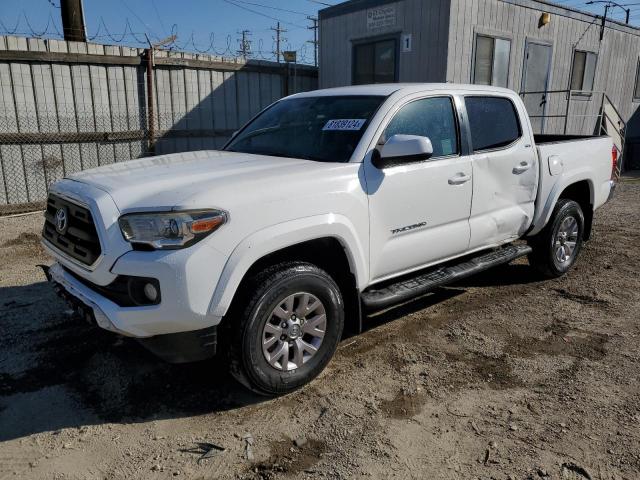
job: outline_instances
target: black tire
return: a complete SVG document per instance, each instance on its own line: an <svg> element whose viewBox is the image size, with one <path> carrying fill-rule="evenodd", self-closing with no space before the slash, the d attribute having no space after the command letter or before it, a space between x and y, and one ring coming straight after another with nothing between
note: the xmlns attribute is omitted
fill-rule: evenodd
<svg viewBox="0 0 640 480"><path fill-rule="evenodd" d="M326 272L311 264L299 262L286 262L269 268L252 277L244 287L228 321L227 329L230 339L228 350L231 373L239 382L254 392L264 395L277 395L290 392L309 382L322 372L334 354L342 334L344 323L344 303L339 289L334 281ZM271 320L273 310L289 296L300 292L310 293L322 302L326 316L325 334L315 354L299 367L292 370L280 370L268 362L262 349L263 330L266 322Z"/></svg>
<svg viewBox="0 0 640 480"><path fill-rule="evenodd" d="M576 260L582 247L584 231L584 214L579 204L573 200L565 199L559 199L556 205L550 220L543 230L528 241L533 250L529 257L529 264L545 278L556 278L562 276L572 267ZM556 257L556 246L554 245L558 231L568 217L573 217L577 223L578 232L573 251L568 261L562 262Z"/></svg>

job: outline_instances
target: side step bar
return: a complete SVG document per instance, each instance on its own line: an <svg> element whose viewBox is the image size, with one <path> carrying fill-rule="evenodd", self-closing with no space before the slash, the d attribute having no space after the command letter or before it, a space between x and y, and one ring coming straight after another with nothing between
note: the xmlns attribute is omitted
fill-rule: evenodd
<svg viewBox="0 0 640 480"><path fill-rule="evenodd" d="M378 310L407 301L418 296L425 294L434 289L467 277L501 264L507 263L515 259L529 254L532 250L530 246L524 245L511 245L464 261L458 264L438 268L427 273L419 274L414 277L406 278L398 282L387 285L381 288L372 287L361 294L362 302L366 310Z"/></svg>

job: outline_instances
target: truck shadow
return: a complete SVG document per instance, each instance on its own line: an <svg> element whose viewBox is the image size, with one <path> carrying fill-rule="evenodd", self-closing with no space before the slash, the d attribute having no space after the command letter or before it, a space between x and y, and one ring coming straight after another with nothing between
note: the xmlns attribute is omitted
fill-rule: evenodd
<svg viewBox="0 0 640 480"><path fill-rule="evenodd" d="M0 288L0 370L0 442L36 433L108 422L139 422L229 410L263 401L265 397L256 396L235 382L228 374L224 358L218 357L210 361L181 365L166 364L149 353L134 340L120 337L87 324L67 311L66 305L55 296L46 281L25 286Z"/></svg>
<svg viewBox="0 0 640 480"><path fill-rule="evenodd" d="M209 361L180 365L167 364L149 353L134 340L120 337L87 324L70 313L64 303L56 297L46 281L29 285L0 288L0 384L0 442L37 433L111 422L134 423L231 410L265 401L266 397L257 396L236 383L227 372L226 359L219 356ZM465 287L493 286L536 281L524 270L529 268L524 265L512 265L473 277L450 288L441 288L428 295L367 317L364 327L366 331L465 293ZM346 333L345 339L352 337L355 333Z"/></svg>

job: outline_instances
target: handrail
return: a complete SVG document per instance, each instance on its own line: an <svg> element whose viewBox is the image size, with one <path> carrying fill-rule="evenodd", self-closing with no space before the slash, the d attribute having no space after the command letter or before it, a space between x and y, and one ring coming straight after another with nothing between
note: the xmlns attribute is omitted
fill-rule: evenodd
<svg viewBox="0 0 640 480"><path fill-rule="evenodd" d="M542 115L528 115L532 119L543 119L541 126L541 131L544 132L545 126L544 119L560 119L564 118L564 123L563 132L567 134L569 123L568 121L569 117L578 118L583 118L596 117L596 126L600 134L607 134L613 138L614 144L619 151L620 160L624 154L625 148L625 139L627 124L617 108L605 91L561 89L562 90L528 91L521 91L517 94L524 100L526 95L543 95L543 104L549 104L547 97L553 94L565 94L566 107L564 114L560 114L546 115L546 107L543 107ZM594 95L601 95L601 100L599 108L599 113L588 114L570 114L573 97L587 96L591 97L587 100L592 101ZM622 170L622 161L618 161L618 168ZM580 101L586 100L581 97Z"/></svg>
<svg viewBox="0 0 640 480"><path fill-rule="evenodd" d="M566 134L568 117L595 117L600 118L600 124L604 123L605 117L615 126L614 120L604 112L605 100L610 106L619 118L618 132L624 141L624 137L623 133L626 129L626 123L618 110L605 91L587 90L559 89L561 90L529 91L521 91L518 93L520 97L537 94L545 95L562 93L567 94L567 106L565 114L547 115L530 115L530 118L565 118L565 123L564 130ZM602 95L602 100L599 114L579 114L569 115L571 100L574 95L588 95Z"/></svg>
<svg viewBox="0 0 640 480"><path fill-rule="evenodd" d="M610 99L606 93L603 93L604 96L609 104L613 109L619 118L622 123L624 128L626 129L626 122L624 121L622 116L619 112L615 105Z"/></svg>

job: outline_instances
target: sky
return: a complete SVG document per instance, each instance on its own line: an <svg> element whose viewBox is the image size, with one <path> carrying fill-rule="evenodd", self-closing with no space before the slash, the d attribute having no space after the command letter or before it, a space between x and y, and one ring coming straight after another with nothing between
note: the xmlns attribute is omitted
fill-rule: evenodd
<svg viewBox="0 0 640 480"><path fill-rule="evenodd" d="M271 28L275 28L279 19L284 30L282 50L296 50L304 63L313 63L313 45L307 41L313 40L313 31L307 28L313 24L306 16L317 17L318 10L330 4L337 4L339 0L101 0L84 0L84 11L88 37L97 43L113 44L120 39L122 45L140 46L145 40L145 32L154 41L177 33L178 37L175 44L179 50L213 53L235 56L240 46L240 32L245 29L250 31L250 39L254 58L274 59L275 33ZM0 34L13 33L30 36L32 31L41 35L49 25L44 37L58 38L61 31L59 0L0 0Z"/></svg>
<svg viewBox="0 0 640 480"><path fill-rule="evenodd" d="M98 43L142 46L145 41L145 34L155 41L177 33L177 39L173 47L181 50L231 56L235 56L240 46L240 31L249 30L253 58L274 60L275 34L273 30L279 20L283 29L288 30L283 33L282 50L298 50L298 62L313 63L313 45L307 42L313 39L313 31L307 28L313 23L306 16L317 17L317 11L327 5L340 3L340 0L83 0L88 37ZM61 30L59 0L0 0L0 34L12 34L58 38ZM557 3L599 14L603 14L604 6L601 2L589 5L584 0L556 0ZM631 24L640 25L640 0L617 0L619 4L631 6ZM609 12L617 20L624 21L624 12L618 7Z"/></svg>

